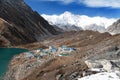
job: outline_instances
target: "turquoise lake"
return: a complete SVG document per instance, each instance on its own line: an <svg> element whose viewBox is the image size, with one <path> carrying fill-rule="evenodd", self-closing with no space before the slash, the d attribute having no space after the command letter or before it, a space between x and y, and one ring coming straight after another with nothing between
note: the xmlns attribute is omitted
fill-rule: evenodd
<svg viewBox="0 0 120 80"><path fill-rule="evenodd" d="M24 49L14 48L0 48L0 77L4 74L7 69L9 63L13 56L20 53L28 51L29 50Z"/></svg>

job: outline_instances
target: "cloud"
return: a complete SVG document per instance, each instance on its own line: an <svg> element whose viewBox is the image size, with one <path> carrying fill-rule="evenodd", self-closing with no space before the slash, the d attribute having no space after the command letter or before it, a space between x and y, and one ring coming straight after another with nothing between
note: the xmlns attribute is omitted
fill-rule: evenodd
<svg viewBox="0 0 120 80"><path fill-rule="evenodd" d="M67 4L70 3L74 2L76 0L60 0Z"/></svg>
<svg viewBox="0 0 120 80"><path fill-rule="evenodd" d="M90 7L107 7L116 8L120 8L120 0L79 0L79 2L84 4Z"/></svg>
<svg viewBox="0 0 120 80"><path fill-rule="evenodd" d="M116 8L120 8L120 0L36 0L39 1L49 1L54 2L52 1L60 2L65 4L69 4L73 2L75 2L81 4L81 3L89 7L107 7Z"/></svg>
<svg viewBox="0 0 120 80"><path fill-rule="evenodd" d="M61 2L65 4L70 4L70 3L78 1L79 0L37 0L40 1L48 1L55 2L53 1L57 2Z"/></svg>

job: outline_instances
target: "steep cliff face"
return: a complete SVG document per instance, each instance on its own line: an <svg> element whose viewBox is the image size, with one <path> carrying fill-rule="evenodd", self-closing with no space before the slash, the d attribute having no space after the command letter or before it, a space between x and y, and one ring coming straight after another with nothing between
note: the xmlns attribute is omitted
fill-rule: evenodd
<svg viewBox="0 0 120 80"><path fill-rule="evenodd" d="M49 25L47 21L42 18L38 13L34 11L22 0L0 0L0 18L4 19L9 25L7 29L8 29L6 33L11 33L10 35L12 36L5 35L1 35L6 38L7 41L8 39L8 43L9 41L11 45L17 45L25 43L29 43L32 42L37 41L46 36L55 34L57 33L55 29L50 25ZM2 25L1 23L0 25ZM1 42L0 44L1 46Z"/></svg>

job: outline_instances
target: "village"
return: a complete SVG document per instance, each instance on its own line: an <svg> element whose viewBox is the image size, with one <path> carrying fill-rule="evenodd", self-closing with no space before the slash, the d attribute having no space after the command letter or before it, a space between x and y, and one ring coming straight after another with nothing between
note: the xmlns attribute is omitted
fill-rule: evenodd
<svg viewBox="0 0 120 80"><path fill-rule="evenodd" d="M69 56L71 52L77 51L76 50L76 48L72 47L68 47L65 45L62 46L57 48L56 48L53 46L49 46L49 48L47 49L43 49L41 48L34 50L26 52L24 52L25 59L26 58L37 58L38 60L48 58L46 57L54 56L52 57L60 56L58 57L65 56Z"/></svg>

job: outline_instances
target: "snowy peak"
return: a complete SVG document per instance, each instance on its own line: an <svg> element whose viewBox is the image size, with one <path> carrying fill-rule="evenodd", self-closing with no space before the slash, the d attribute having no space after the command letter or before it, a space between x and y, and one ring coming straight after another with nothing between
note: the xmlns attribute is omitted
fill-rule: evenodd
<svg viewBox="0 0 120 80"><path fill-rule="evenodd" d="M59 27L60 28L64 28L66 25L68 29L70 27L73 25L80 28L81 29L87 30L86 29L86 28L90 30L93 30L95 29L95 32L97 30L98 32L100 28L100 33L102 29L103 32L104 30L105 29L109 26L113 24L117 19L113 18L109 18L97 16L95 17L91 17L84 15L76 15L71 13L67 11L65 12L63 14L57 15L48 15L44 14L42 15L51 25L55 25ZM93 28L93 25L94 27L95 28L93 29L90 28ZM96 26L95 26L93 24L98 25Z"/></svg>
<svg viewBox="0 0 120 80"><path fill-rule="evenodd" d="M106 30L104 26L105 25L100 24L102 25L90 24L92 25L85 26L85 30L89 30L96 31L102 32L100 33L106 32Z"/></svg>
<svg viewBox="0 0 120 80"><path fill-rule="evenodd" d="M68 16L73 16L73 14L67 11L66 11L62 14L61 15L61 16L70 17Z"/></svg>
<svg viewBox="0 0 120 80"><path fill-rule="evenodd" d="M120 33L120 19L118 20L112 24L112 25L107 28L107 31L113 34L117 34Z"/></svg>

